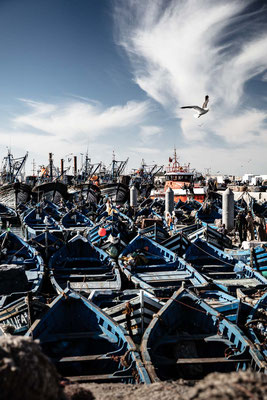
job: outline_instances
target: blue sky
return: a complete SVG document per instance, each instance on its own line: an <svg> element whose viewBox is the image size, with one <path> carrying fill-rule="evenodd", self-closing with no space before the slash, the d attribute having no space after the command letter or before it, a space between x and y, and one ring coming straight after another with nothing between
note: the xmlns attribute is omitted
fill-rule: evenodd
<svg viewBox="0 0 267 400"><path fill-rule="evenodd" d="M138 166L143 158L149 163L165 164L175 144L181 162L188 162L199 171L209 167L214 172L241 174L246 172L266 173L267 116L266 112L267 94L267 1L219 0L53 0L0 0L0 157L5 155L7 146L11 146L14 157L29 151L27 170L31 168L33 158L37 165L47 162L49 152L53 152L56 163L70 153L78 155L80 162L87 149L93 162L103 161L108 164L114 150L119 160L130 156L129 167ZM201 105L206 94L210 94L210 113L196 120L191 110L180 110L181 106L189 104Z"/></svg>

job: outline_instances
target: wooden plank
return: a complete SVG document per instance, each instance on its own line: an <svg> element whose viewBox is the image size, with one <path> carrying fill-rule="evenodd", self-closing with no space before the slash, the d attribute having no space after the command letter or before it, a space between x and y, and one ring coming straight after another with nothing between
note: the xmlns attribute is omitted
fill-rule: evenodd
<svg viewBox="0 0 267 400"><path fill-rule="evenodd" d="M86 332L78 332L58 333L54 333L46 336L42 339L41 337L40 340L42 343L46 342L50 342L62 340L71 340L87 338L98 337L102 338L103 333L101 332L103 331L90 331Z"/></svg>
<svg viewBox="0 0 267 400"><path fill-rule="evenodd" d="M112 357L111 356L107 356L104 354L100 354L96 355L91 355L77 356L63 357L60 359L53 359L54 362L58 362L62 363L69 362L75 362L90 361L103 360L112 359Z"/></svg>
<svg viewBox="0 0 267 400"><path fill-rule="evenodd" d="M208 358L192 358L178 359L176 362L176 364L200 364L225 363L246 363L250 362L250 359L228 359L224 357L212 357Z"/></svg>
<svg viewBox="0 0 267 400"><path fill-rule="evenodd" d="M126 379L133 379L133 376L131 375L124 375L126 376L121 375L104 374L100 375L93 375L75 376L71 376L65 377L72 382L80 382L99 381L110 381Z"/></svg>
<svg viewBox="0 0 267 400"><path fill-rule="evenodd" d="M71 289L77 289L75 290L82 289L86 290L99 289L111 289L118 290L118 282L115 278L112 280L105 280L99 281L95 280L86 282L70 282L70 285Z"/></svg>

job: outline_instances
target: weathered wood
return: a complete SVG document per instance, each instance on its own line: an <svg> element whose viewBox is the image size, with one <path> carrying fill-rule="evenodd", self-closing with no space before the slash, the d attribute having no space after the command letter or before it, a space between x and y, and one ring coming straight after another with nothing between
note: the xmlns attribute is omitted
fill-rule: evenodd
<svg viewBox="0 0 267 400"><path fill-rule="evenodd" d="M77 339L90 338L102 335L102 332L100 331L91 331L86 332L73 332L67 333L69 332L63 333L55 333L52 335L48 335L43 339L41 339L43 343L44 342L50 342L64 340L73 340Z"/></svg>
<svg viewBox="0 0 267 400"><path fill-rule="evenodd" d="M214 363L218 364L223 363L246 363L250 362L250 359L229 359L222 357L212 357L208 358L192 358L178 359L176 362L176 364L210 364Z"/></svg>
<svg viewBox="0 0 267 400"><path fill-rule="evenodd" d="M119 375L115 376L111 374L105 374L101 375L93 375L75 376L71 376L65 377L72 382L86 382L95 381L93 382L100 381L112 381L117 380L121 381L123 379L133 379L133 376L129 375Z"/></svg>
<svg viewBox="0 0 267 400"><path fill-rule="evenodd" d="M112 357L111 356L107 356L104 354L100 354L96 355L92 355L76 356L64 357L60 359L53 359L54 362L58 362L62 363L69 362L75 362L90 361L103 360L112 359Z"/></svg>

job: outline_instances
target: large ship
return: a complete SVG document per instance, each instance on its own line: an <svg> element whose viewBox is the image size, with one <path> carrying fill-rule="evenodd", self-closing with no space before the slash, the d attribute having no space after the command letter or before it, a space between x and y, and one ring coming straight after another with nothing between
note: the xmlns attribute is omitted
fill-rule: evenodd
<svg viewBox="0 0 267 400"><path fill-rule="evenodd" d="M190 164L181 165L177 158L176 149L174 149L174 154L173 158L169 158L169 162L165 169L165 183L164 188L160 189L152 189L150 197L154 199L157 198L161 198L165 197L166 192L170 187L174 192L174 199L177 203L180 200L184 202L188 200L193 199L203 203L206 195L206 187L197 182L197 177L195 171L191 167L190 169Z"/></svg>

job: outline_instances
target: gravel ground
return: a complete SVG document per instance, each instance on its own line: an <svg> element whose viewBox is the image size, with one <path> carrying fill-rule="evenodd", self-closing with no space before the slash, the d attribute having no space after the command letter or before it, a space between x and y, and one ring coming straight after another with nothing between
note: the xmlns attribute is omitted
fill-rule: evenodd
<svg viewBox="0 0 267 400"><path fill-rule="evenodd" d="M124 400L212 400L267 400L267 375L250 371L226 374L213 373L197 383L180 380L175 382L161 382L148 385L104 384L68 384L60 378L54 366L50 361L41 351L39 344L29 338L9 336L0 337L0 400L7 400Z"/></svg>
<svg viewBox="0 0 267 400"><path fill-rule="evenodd" d="M226 374L214 373L209 375L203 380L195 384L181 381L177 382L165 382L155 383L151 385L135 385L113 384L91 384L75 385L76 387L72 393L73 397L69 397L68 400L91 400L93 395L94 400L146 400L150 399L157 400L246 400L267 400L267 376L259 373L248 372L243 372Z"/></svg>

